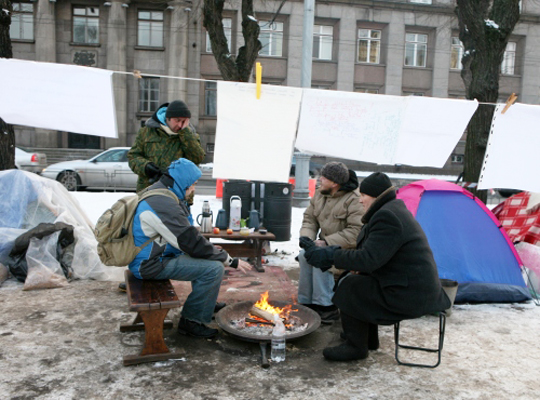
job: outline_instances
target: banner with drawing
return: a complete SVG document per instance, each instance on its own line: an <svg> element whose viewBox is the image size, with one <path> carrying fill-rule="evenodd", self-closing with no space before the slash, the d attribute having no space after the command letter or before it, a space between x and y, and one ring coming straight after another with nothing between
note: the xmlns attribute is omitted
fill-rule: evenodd
<svg viewBox="0 0 540 400"><path fill-rule="evenodd" d="M418 166L442 167L461 137L470 119L477 107L476 101L396 96L304 89L300 117L296 147L305 152L353 160L383 164L404 164Z"/></svg>

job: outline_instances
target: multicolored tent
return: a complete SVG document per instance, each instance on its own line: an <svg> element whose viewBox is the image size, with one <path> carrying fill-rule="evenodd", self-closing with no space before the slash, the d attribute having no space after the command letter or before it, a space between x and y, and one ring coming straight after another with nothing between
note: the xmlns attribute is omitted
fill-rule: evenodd
<svg viewBox="0 0 540 400"><path fill-rule="evenodd" d="M425 231L437 264L440 278L456 280L459 284L455 302L512 302L528 300L531 298L521 273L522 262L511 241L495 216L484 204L464 188L449 182L432 179L412 183L398 190L397 198L401 198Z"/></svg>

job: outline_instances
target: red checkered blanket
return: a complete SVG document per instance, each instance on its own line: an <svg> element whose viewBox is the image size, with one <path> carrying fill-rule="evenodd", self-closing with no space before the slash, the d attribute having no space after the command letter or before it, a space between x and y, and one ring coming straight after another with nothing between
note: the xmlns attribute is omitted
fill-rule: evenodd
<svg viewBox="0 0 540 400"><path fill-rule="evenodd" d="M527 210L527 206L530 196L530 192L521 192L509 198L495 207L492 211L506 231L508 235L513 242L526 242L540 245L540 207L535 207L531 210Z"/></svg>

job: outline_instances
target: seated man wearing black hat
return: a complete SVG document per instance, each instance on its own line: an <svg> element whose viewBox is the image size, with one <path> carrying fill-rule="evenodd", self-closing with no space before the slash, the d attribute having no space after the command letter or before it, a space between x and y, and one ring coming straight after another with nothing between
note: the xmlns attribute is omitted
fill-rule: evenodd
<svg viewBox="0 0 540 400"><path fill-rule="evenodd" d="M357 360L366 358L369 350L375 350L379 348L378 324L389 325L402 320L417 318L424 315L441 311L450 307L450 301L442 288L434 258L426 237L420 225L406 207L403 201L396 199L396 194L388 176L382 173L374 173L363 180L360 185L360 201L366 210L363 219L364 225L357 239L356 250L346 250L337 246L319 247L313 244L306 249L305 256L310 264L324 270L333 265L346 271L339 281L332 301L340 310L343 330L342 337L345 341L338 346L325 348L323 354L326 359L337 361Z"/></svg>
<svg viewBox="0 0 540 400"><path fill-rule="evenodd" d="M313 243L317 246L321 247L334 245L343 248L355 248L356 240L362 225L361 219L363 214L363 209L359 201L358 180L355 172L348 169L346 165L340 162L329 162L321 168L320 184L304 213L300 235L300 247L304 247L304 243ZM298 302L316 311L320 315L322 324L330 324L339 319L339 310L332 302L333 290L335 283L334 274L330 271L323 271L310 265L304 256L304 250L301 250L298 256L300 271L298 289Z"/></svg>
<svg viewBox="0 0 540 400"><path fill-rule="evenodd" d="M139 131L134 144L128 153L129 166L139 177L137 183L137 191L140 191L157 181L172 162L180 158L185 158L198 165L204 160L205 153L201 145L199 136L190 123L191 113L184 101L177 100L161 105L158 109ZM187 200L192 204L192 198Z"/></svg>

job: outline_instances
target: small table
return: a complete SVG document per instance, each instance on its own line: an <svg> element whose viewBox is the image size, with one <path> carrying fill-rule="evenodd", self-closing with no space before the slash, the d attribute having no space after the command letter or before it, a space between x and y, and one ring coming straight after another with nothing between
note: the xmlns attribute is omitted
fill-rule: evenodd
<svg viewBox="0 0 540 400"><path fill-rule="evenodd" d="M262 265L262 249L264 241L271 241L276 239L275 235L270 232L263 234L257 231L253 232L248 235L241 235L239 231L235 231L231 234L227 234L223 229L217 234L213 233L201 233L206 239L221 239L235 241L238 243L214 243L219 246L220 246L233 257L248 257L255 258L256 261L254 267L259 272L264 272L264 268Z"/></svg>

